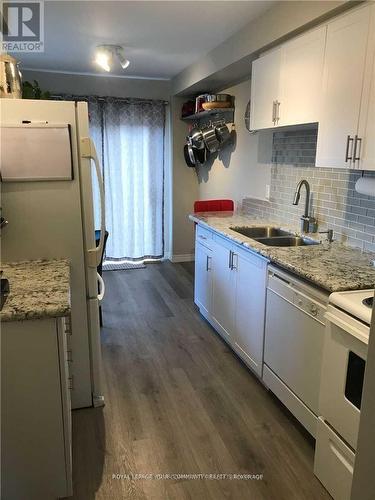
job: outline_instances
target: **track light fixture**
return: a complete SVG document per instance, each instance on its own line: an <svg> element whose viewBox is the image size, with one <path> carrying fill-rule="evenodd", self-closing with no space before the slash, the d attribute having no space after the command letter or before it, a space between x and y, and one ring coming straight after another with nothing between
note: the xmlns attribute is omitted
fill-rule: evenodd
<svg viewBox="0 0 375 500"><path fill-rule="evenodd" d="M125 58L124 52L124 48L119 45L101 45L96 47L95 63L103 69L108 72L110 72L113 64L114 57L116 57L120 63L121 67L126 70L130 63L128 59Z"/></svg>

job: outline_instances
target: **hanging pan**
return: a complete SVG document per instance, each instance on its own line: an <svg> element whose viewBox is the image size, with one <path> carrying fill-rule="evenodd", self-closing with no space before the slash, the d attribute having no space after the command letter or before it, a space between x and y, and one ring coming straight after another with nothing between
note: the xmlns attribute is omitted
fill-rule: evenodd
<svg viewBox="0 0 375 500"><path fill-rule="evenodd" d="M194 152L191 145L189 144L185 144L184 147L184 155L185 161L188 167L192 168L196 166L196 161L195 157Z"/></svg>

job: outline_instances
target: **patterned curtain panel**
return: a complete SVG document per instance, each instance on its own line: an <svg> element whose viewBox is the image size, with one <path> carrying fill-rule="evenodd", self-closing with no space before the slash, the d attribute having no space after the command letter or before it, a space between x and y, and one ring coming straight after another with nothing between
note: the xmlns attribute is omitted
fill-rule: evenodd
<svg viewBox="0 0 375 500"><path fill-rule="evenodd" d="M165 131L165 102L134 99L100 98L84 96L65 96L57 96L67 100L87 100L90 118L90 132L95 144L102 165L106 199L106 226L109 233L106 251L106 260L141 260L145 258L162 258L164 253L164 153ZM94 181L95 217L97 228L99 226L98 188Z"/></svg>

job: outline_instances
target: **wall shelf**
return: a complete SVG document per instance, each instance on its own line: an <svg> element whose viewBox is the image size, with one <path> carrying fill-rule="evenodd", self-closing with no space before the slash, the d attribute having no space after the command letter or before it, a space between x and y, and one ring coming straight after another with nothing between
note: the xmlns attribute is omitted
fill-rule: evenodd
<svg viewBox="0 0 375 500"><path fill-rule="evenodd" d="M235 108L231 107L232 108L218 108L210 110L205 110L198 113L195 113L181 118L181 120L186 121L194 121L215 116L219 117L220 116L225 115L228 113L234 113Z"/></svg>

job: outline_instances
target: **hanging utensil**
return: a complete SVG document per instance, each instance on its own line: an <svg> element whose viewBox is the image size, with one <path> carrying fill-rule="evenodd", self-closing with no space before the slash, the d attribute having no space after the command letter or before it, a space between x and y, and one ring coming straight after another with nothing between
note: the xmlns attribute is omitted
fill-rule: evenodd
<svg viewBox="0 0 375 500"><path fill-rule="evenodd" d="M193 168L195 167L195 162L192 162L191 159L189 147L190 148L192 147L186 143L184 146L184 155L185 161L188 167Z"/></svg>
<svg viewBox="0 0 375 500"><path fill-rule="evenodd" d="M227 141L230 137L230 132L225 122L223 122L216 125L215 128L216 137L220 143L221 144Z"/></svg>
<svg viewBox="0 0 375 500"><path fill-rule="evenodd" d="M202 130L203 139L206 147L211 153L216 152L218 149L220 144L215 132L215 127L211 126L203 129Z"/></svg>
<svg viewBox="0 0 375 500"><path fill-rule="evenodd" d="M191 144L196 148L199 150L204 149L205 147L205 143L204 143L202 131L199 129L195 129L191 132L190 136Z"/></svg>
<svg viewBox="0 0 375 500"><path fill-rule="evenodd" d="M206 148L202 148L204 149L196 149L195 148L194 153L196 160L196 165L201 165L205 164L208 158L208 152Z"/></svg>

